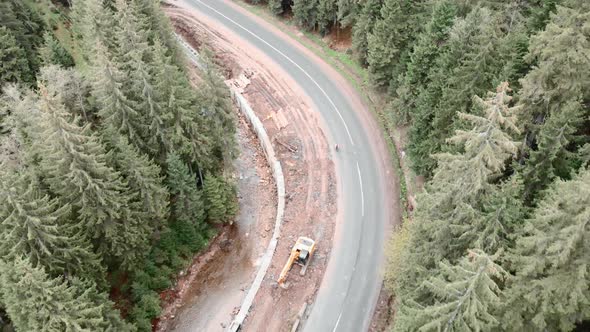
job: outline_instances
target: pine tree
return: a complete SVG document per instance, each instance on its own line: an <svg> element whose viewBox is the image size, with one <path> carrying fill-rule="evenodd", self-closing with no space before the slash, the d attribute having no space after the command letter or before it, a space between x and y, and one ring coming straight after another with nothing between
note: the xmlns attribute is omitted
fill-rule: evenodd
<svg viewBox="0 0 590 332"><path fill-rule="evenodd" d="M319 2L321 0L300 0L294 2L292 8L294 18L298 25L306 29L310 30L316 27L317 21L317 14Z"/></svg>
<svg viewBox="0 0 590 332"><path fill-rule="evenodd" d="M58 201L40 193L38 189L39 185L26 171L22 174L16 174L12 176L5 174L0 177L0 186L2 190L0 210L0 224L2 228L0 235L0 252L5 260L13 260L19 257L28 257L32 264L36 266L42 265L54 275L61 274L83 276L102 282L105 272L97 256L93 253L90 243L80 231L71 226L69 218L71 218L69 205L60 205Z"/></svg>
<svg viewBox="0 0 590 332"><path fill-rule="evenodd" d="M70 117L55 96L50 95L44 87L40 85L41 95L40 107L43 114L41 123L42 137L39 147L44 153L41 166L44 172L45 181L49 186L51 192L57 195L62 203L71 205L79 219L79 227L87 232L89 236L95 239L100 251L112 256L118 256L128 262L133 262L144 250L149 226L141 222L127 204L132 197L118 172L106 165L107 157L103 147L88 126L81 127L77 124L78 120Z"/></svg>
<svg viewBox="0 0 590 332"><path fill-rule="evenodd" d="M435 300L434 304L423 307L411 308L403 308L397 316L394 331L496 331L500 325L497 313L502 307L502 292L498 284L506 278L508 274L503 268L494 262L498 256L490 256L479 250L470 250L468 256L460 260L458 264L452 265L445 262L439 263L440 274L427 280L423 286L431 293Z"/></svg>
<svg viewBox="0 0 590 332"><path fill-rule="evenodd" d="M90 85L80 72L73 68L66 69L53 65L40 68L39 80L47 89L49 94L54 95L58 98L60 103L64 105L66 110L74 116L80 118L84 124L95 124L97 120L95 110L90 106L91 89Z"/></svg>
<svg viewBox="0 0 590 332"><path fill-rule="evenodd" d="M0 29L6 28L14 38L18 47L24 51L24 57L20 58L27 68L27 73L22 77L22 81L30 84L34 84L35 75L39 68L39 61L37 49L43 42L43 33L44 25L40 17L27 4L22 1L16 0L5 0L0 3ZM2 59L2 63L4 63L9 59Z"/></svg>
<svg viewBox="0 0 590 332"><path fill-rule="evenodd" d="M167 56L164 46L156 40L154 47L154 69L155 89L161 96L162 119L166 132L167 140L171 146L168 151L176 151L183 159L191 164L196 164L205 169L214 164L209 153L211 148L209 138L205 135L206 131L203 123L201 103L197 101L186 76L172 62L171 58Z"/></svg>
<svg viewBox="0 0 590 332"><path fill-rule="evenodd" d="M4 27L0 27L0 62L2 65L0 68L0 86L2 86L6 83L11 82L30 82L32 79L32 73L31 73L26 60L25 53L16 42L16 40L11 31Z"/></svg>
<svg viewBox="0 0 590 332"><path fill-rule="evenodd" d="M416 99L420 88L428 84L428 74L442 50L440 46L447 40L449 32L457 12L456 6L451 1L444 1L439 3L434 7L430 22L426 25L424 30L417 38L416 43L410 56L410 61L400 86L396 92L397 98L392 102L392 107L396 114L397 121L402 124L409 122L411 113L415 106Z"/></svg>
<svg viewBox="0 0 590 332"><path fill-rule="evenodd" d="M573 330L576 323L590 319L590 222L590 170L582 170L576 177L569 181L557 180L535 210L532 218L517 241L517 246L512 255L513 265L516 269L516 277L507 292L509 299L504 322L505 326L515 330L528 331L566 331Z"/></svg>
<svg viewBox="0 0 590 332"><path fill-rule="evenodd" d="M283 0L267 0L267 5L270 11L275 15L279 15L283 14L284 9L283 8Z"/></svg>
<svg viewBox="0 0 590 332"><path fill-rule="evenodd" d="M73 279L71 284L60 278L51 279L42 268L34 267L28 259L16 258L15 260L7 261L0 260L0 293L4 307L16 329L20 331L32 331L51 332L64 331L68 332L93 331L134 331L135 329L124 322L112 306L106 295L99 294L93 284Z"/></svg>
<svg viewBox="0 0 590 332"><path fill-rule="evenodd" d="M572 169L572 161L576 159L575 155L567 150L568 146L573 139L578 127L583 123L582 114L582 105L576 101L572 101L564 106L559 112L549 117L542 127L537 138L538 148L531 152L526 164L522 171L524 180L525 190L524 194L527 204L533 204L536 199L547 186L558 176L565 178L569 178L569 173Z"/></svg>
<svg viewBox="0 0 590 332"><path fill-rule="evenodd" d="M367 59L372 80L376 86L381 87L389 85L394 91L397 85L393 82L405 71L405 65L415 37L419 31L420 25L414 24L415 21L419 21L425 11L425 5L423 1L396 0L385 0L381 9L381 19L377 20L373 30L368 37L368 54Z"/></svg>
<svg viewBox="0 0 590 332"><path fill-rule="evenodd" d="M126 96L122 88L125 81L123 74L120 70L120 66L116 64L110 59L110 55L106 47L97 41L96 47L96 61L93 65L93 72L91 79L93 88L92 94L96 100L96 104L98 108L98 114L101 119L104 126L114 128L119 133L128 137L129 141L139 148L145 147L141 134L144 130L141 121L141 117L137 110L137 105Z"/></svg>
<svg viewBox="0 0 590 332"><path fill-rule="evenodd" d="M126 138L112 132L106 131L103 133L104 141L106 142L110 152L110 163L117 171L121 173L130 190L130 193L133 198L130 204L138 206L134 209L139 213L138 217L144 221L148 221L154 230L160 228L168 218L169 213L168 209L169 193L163 183L160 167L155 164L145 155L140 153L136 148L129 144Z"/></svg>
<svg viewBox="0 0 590 332"><path fill-rule="evenodd" d="M380 17L381 7L384 0L368 0L363 3L360 13L353 27L352 46L359 62L364 65L368 65L367 61L368 45L368 36L372 33L375 23Z"/></svg>
<svg viewBox="0 0 590 332"><path fill-rule="evenodd" d="M194 225L200 228L205 219L205 211L202 197L196 186L196 176L190 172L188 168L179 157L178 155L172 153L167 156L167 176L166 183L171 194L172 208L172 215L173 219Z"/></svg>
<svg viewBox="0 0 590 332"><path fill-rule="evenodd" d="M201 85L200 93L201 95L199 99L203 101L204 115L208 123L209 131L208 135L213 143L212 151L215 155L220 156L224 167L230 166L237 153L235 137L236 120L230 98L228 88L222 80L218 69L211 59L211 54L207 51L201 53L207 64L203 77L204 84Z"/></svg>
<svg viewBox="0 0 590 332"><path fill-rule="evenodd" d="M572 161L579 143L581 130L589 125L590 108L587 103L590 99L590 58L583 55L590 51L590 27L587 23L590 19L590 11L581 11L564 7L558 7L545 30L532 38L528 57L529 61L536 61L537 65L521 80L522 88L520 95L520 101L525 111L523 119L529 131L528 136L531 148L530 157L525 170L526 199L529 203L533 202L539 191L546 187L555 176L567 178L580 162Z"/></svg>
<svg viewBox="0 0 590 332"><path fill-rule="evenodd" d="M52 33L46 31L44 34L44 45L39 50L40 56L44 65L48 65L52 64L59 65L65 68L72 67L75 65L74 61L72 57L69 53L55 38Z"/></svg>
<svg viewBox="0 0 590 332"><path fill-rule="evenodd" d="M319 0L317 11L317 28L319 33L323 36L329 32L330 28L337 24L337 0Z"/></svg>
<svg viewBox="0 0 590 332"><path fill-rule="evenodd" d="M337 8L337 19L342 27L348 27L354 25L361 9L361 4L359 1L351 0L336 0Z"/></svg>

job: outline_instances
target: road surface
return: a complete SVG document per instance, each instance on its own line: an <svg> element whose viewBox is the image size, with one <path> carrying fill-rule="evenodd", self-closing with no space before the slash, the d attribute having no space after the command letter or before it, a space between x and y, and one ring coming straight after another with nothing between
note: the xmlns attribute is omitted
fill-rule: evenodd
<svg viewBox="0 0 590 332"><path fill-rule="evenodd" d="M349 99L318 63L290 41L274 33L242 10L224 0L186 0L188 4L237 34L265 53L290 74L312 100L328 126L327 131L333 145L337 142L340 148L340 152L334 152L338 185L340 218L336 227L335 240L326 272L319 291L303 330L307 332L346 331L356 332L367 330L378 295L381 283L381 267L383 263L383 248L389 216L388 210L391 205L385 198L388 179L383 179L382 159L375 150L374 143L355 109Z"/></svg>

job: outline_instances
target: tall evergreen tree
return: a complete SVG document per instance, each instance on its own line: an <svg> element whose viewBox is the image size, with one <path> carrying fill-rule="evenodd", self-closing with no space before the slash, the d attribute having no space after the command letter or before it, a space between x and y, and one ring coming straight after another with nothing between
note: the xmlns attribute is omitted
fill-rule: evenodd
<svg viewBox="0 0 590 332"><path fill-rule="evenodd" d="M479 250L473 250L455 265L440 262L440 275L431 278L423 284L437 301L433 304L425 307L413 308L403 307L396 319L393 331L496 331L501 325L497 313L503 306L501 289L498 285L508 274L503 268L494 262L498 257L490 256Z"/></svg>
<svg viewBox="0 0 590 332"><path fill-rule="evenodd" d="M372 33L375 23L380 16L383 0L368 0L362 4L362 8L356 22L353 27L352 46L355 52L357 58L362 65L367 65L368 41L368 36Z"/></svg>
<svg viewBox="0 0 590 332"><path fill-rule="evenodd" d="M504 322L505 328L524 331L554 330L568 331L574 329L574 325L590 318L590 170L583 170L570 181L558 180L535 210L532 219L527 224L512 255L513 265L516 269L516 277L507 291L509 300Z"/></svg>
<svg viewBox="0 0 590 332"><path fill-rule="evenodd" d="M584 55L590 52L590 12L559 6L556 13L552 15L550 21L545 30L532 38L529 53L529 60L538 63L522 80L522 90L520 94L520 102L526 112L523 117L529 131L529 140L534 142L529 161L524 169L527 201L532 202L536 195L550 183L554 176L568 177L578 164L573 154L580 144L580 134L590 123L590 58Z"/></svg>
<svg viewBox="0 0 590 332"><path fill-rule="evenodd" d="M41 123L42 139L38 146L44 150L43 160L41 165L45 175L45 181L53 193L57 195L64 204L71 204L80 222L79 227L87 232L93 238L100 251L109 255L120 257L127 262L132 262L144 252L149 226L140 220L128 204L132 197L126 185L122 180L120 174L106 164L107 157L103 147L87 125L82 127L77 124L78 120L69 116L56 97L49 94L44 87L40 85L41 93L40 108L43 114Z"/></svg>
<svg viewBox="0 0 590 332"><path fill-rule="evenodd" d="M403 73L413 43L416 36L420 29L420 25L413 23L419 21L426 11L425 1L394 0L385 0L381 9L381 19L377 20L373 30L368 37L368 54L367 59L369 66L369 71L373 81L376 86L380 87L388 85L394 89L399 75Z"/></svg>
<svg viewBox="0 0 590 332"><path fill-rule="evenodd" d="M134 205L139 217L145 221L149 221L151 225L154 229L160 229L168 217L169 213L168 209L169 193L163 183L160 167L153 163L146 155L139 152L136 148L129 144L126 138L111 131L106 130L103 134L104 140L106 142L110 152L110 163L117 171L121 173L130 190L130 193L133 198L130 204Z"/></svg>
<svg viewBox="0 0 590 332"><path fill-rule="evenodd" d="M442 50L440 46L445 43L457 12L457 6L451 1L444 1L439 3L434 7L430 22L426 25L424 30L417 38L416 43L410 56L410 61L401 83L400 87L396 91L397 98L392 102L393 110L397 113L396 118L399 123L407 123L410 119L411 110L415 108L415 103L420 88L428 84L428 74Z"/></svg>
<svg viewBox="0 0 590 332"><path fill-rule="evenodd" d="M209 154L211 147L210 139L205 135L206 131L202 118L203 112L200 108L201 103L197 101L186 76L174 64L170 56L167 56L164 46L156 40L154 46L154 78L157 83L153 86L161 95L162 118L170 146L168 151L176 151L183 159L191 164L195 164L205 169L214 164Z"/></svg>
<svg viewBox="0 0 590 332"><path fill-rule="evenodd" d="M34 266L43 266L54 275L61 274L82 276L101 281L104 277L104 271L97 256L93 252L89 241L81 231L74 228L70 223L70 205L60 205L58 201L40 193L38 189L39 184L26 173L13 175L0 174L0 188L2 189L0 211L0 224L2 228L0 235L0 252L4 259L11 260L26 256Z"/></svg>
<svg viewBox="0 0 590 332"><path fill-rule="evenodd" d="M32 74L26 60L25 53L17 43L15 38L11 31L4 27L0 27L0 61L2 65L0 68L0 87L9 82L30 82L32 79Z"/></svg>
<svg viewBox="0 0 590 332"><path fill-rule="evenodd" d="M44 34L44 45L39 50L42 61L44 65L50 65L52 64L59 65L65 68L72 67L75 65L74 61L72 57L69 53L55 38L52 33L46 31Z"/></svg>
<svg viewBox="0 0 590 332"><path fill-rule="evenodd" d="M0 260L0 294L6 311L17 330L22 331L40 331L45 332L64 331L68 332L95 331L135 331L133 327L125 323L112 306L111 302L103 295L98 293L94 285L75 280L70 284L61 278L51 279L42 268L33 266L28 259L17 258L9 261Z"/></svg>
<svg viewBox="0 0 590 332"><path fill-rule="evenodd" d="M97 120L95 110L90 103L91 91L91 87L88 81L84 78L80 72L73 68L68 69L64 69L54 65L43 67L40 71L39 80L47 89L49 94L54 95L59 98L59 102L63 104L68 112L75 117L79 117L84 124L95 124Z"/></svg>
<svg viewBox="0 0 590 332"><path fill-rule="evenodd" d="M196 186L197 181L195 175L191 173L187 166L183 162L178 155L171 153L167 159L167 174L166 183L172 196L172 213L173 219L194 225L197 227L201 227L205 220L205 209L202 196Z"/></svg>

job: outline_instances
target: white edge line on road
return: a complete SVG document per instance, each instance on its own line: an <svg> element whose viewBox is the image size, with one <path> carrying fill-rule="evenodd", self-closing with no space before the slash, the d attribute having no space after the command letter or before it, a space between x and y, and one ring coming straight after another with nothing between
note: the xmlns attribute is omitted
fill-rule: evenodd
<svg viewBox="0 0 590 332"><path fill-rule="evenodd" d="M335 332L338 326L342 316L343 312L344 311L342 311L339 316L337 320L336 324L333 330L331 331L334 332Z"/></svg>
<svg viewBox="0 0 590 332"><path fill-rule="evenodd" d="M212 7L206 4L200 0L195 0L216 13L234 24L245 31L253 36L265 44L278 53L290 62L300 70L311 80L327 99L338 115L344 125L346 131L348 135L350 141L353 146L355 145L348 127L341 113L332 100L323 89L304 69L288 56L276 48L265 40L254 33L240 24L236 22L219 11Z"/></svg>
<svg viewBox="0 0 590 332"><path fill-rule="evenodd" d="M362 210L361 208L362 216L363 217L364 217L364 213L365 207L364 200L363 183L360 168L358 162L356 163L359 180L361 196L361 204Z"/></svg>

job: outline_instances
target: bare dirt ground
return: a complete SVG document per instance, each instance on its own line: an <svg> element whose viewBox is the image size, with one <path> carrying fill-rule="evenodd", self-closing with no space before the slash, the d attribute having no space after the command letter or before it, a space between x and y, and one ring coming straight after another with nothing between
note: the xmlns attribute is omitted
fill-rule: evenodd
<svg viewBox="0 0 590 332"><path fill-rule="evenodd" d="M187 9L165 8L178 31L197 49L204 45L213 50L216 62L225 68L224 73L233 84L244 91L244 95L265 126L283 168L287 194L285 216L281 231L281 235L273 261L242 330L247 331L289 331L297 313L304 302L311 303L321 282L331 247L336 215L336 189L333 164L330 158L330 150L319 117L312 109L313 105L305 95L283 70L252 46L246 43L229 31L224 30L199 13ZM276 280L298 236L307 236L315 239L318 247L305 276L300 276L296 267L288 276L289 290L277 287ZM219 319L208 318L207 310L217 312L218 304L234 298L233 290L217 293L217 299L202 295L195 306L194 315L200 320L208 320L212 323L182 322L185 327L193 331L215 331L220 325ZM196 294L216 285L232 285L223 272L214 284L196 284ZM178 315L176 321L181 322Z"/></svg>
<svg viewBox="0 0 590 332"><path fill-rule="evenodd" d="M221 331L232 320L232 314L239 305L256 272L258 261L269 241L276 211L276 192L270 170L255 136L244 119L238 113L238 125L237 140L239 144L240 154L234 165L238 186L240 210L234 226L201 258L205 263L193 265L195 271L193 280L183 283L184 292L174 303L166 308L163 319L158 327L157 331Z"/></svg>

